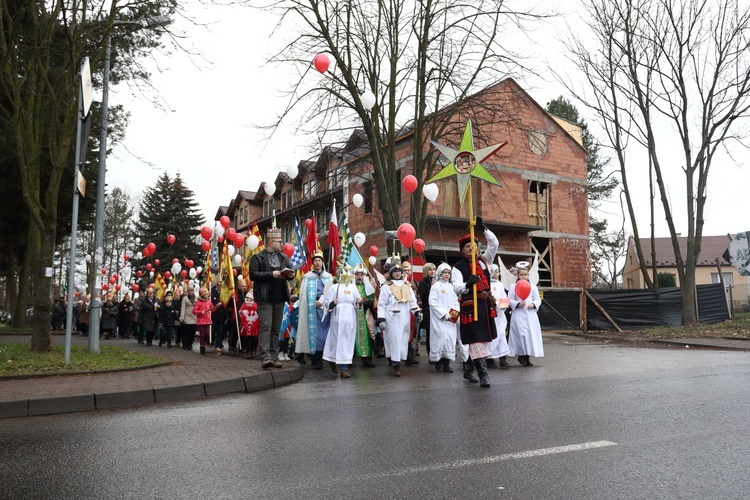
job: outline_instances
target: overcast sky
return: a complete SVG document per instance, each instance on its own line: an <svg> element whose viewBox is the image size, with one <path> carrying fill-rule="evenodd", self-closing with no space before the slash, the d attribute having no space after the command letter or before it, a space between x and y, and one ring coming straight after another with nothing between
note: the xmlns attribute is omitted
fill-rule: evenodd
<svg viewBox="0 0 750 500"><path fill-rule="evenodd" d="M268 14L240 7L207 8L194 1L190 15L200 22L210 24L210 28L196 26L180 18L171 29L184 32L188 40L208 61L191 60L182 53L168 57L154 54L161 72L154 71L152 80L162 107L155 106L144 94L123 86L112 89L109 102L125 105L132 116L124 142L116 147L108 160L107 182L110 189L117 185L135 196L152 184L165 169L172 176L179 172L186 183L194 192L206 219L212 220L219 206L228 204L239 190L256 190L271 170L278 171L309 157L303 138L294 137L292 126L280 131L271 143L262 142L263 132L253 127L271 122L286 102L278 96L287 86L289 78L281 69L263 65L278 39L269 37L277 21ZM715 160L708 196L705 236L750 230L744 201L750 182L750 171L727 160ZM555 20L554 26L535 31L533 37L538 43L539 64L560 62L560 72L567 72L554 37L555 30L564 28L566 22L577 23L575 13ZM630 185L636 187L640 231L648 232L649 214L645 155L631 153L627 161L643 165L640 176L634 173ZM679 165L681 156L676 149L673 165L668 165L668 179L675 179L669 188L673 200L677 230L686 235L683 178ZM565 89L551 79L519 81L542 107L555 96L566 95ZM619 199L601 205L615 227L621 219ZM657 216L657 236L669 235L662 213ZM581 105L576 105L597 136L593 115ZM750 157L746 151L735 151L735 160L745 164ZM567 1L563 7L575 12L575 3Z"/></svg>

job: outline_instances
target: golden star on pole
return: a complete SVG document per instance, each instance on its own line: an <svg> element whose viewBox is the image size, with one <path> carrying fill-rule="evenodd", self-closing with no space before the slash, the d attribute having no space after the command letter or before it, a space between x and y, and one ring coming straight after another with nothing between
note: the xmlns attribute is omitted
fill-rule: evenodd
<svg viewBox="0 0 750 500"><path fill-rule="evenodd" d="M459 199L462 206L468 192L472 176L498 186L502 186L481 164L507 144L507 141L474 151L473 131L470 119L468 119L460 146L458 150L434 141L430 141L440 152L450 160L449 164L426 182L430 183L456 175L458 186Z"/></svg>

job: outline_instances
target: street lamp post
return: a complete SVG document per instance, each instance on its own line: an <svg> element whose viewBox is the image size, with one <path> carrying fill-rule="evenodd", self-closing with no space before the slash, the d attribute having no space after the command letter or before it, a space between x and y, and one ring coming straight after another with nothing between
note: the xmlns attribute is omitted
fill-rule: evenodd
<svg viewBox="0 0 750 500"><path fill-rule="evenodd" d="M94 277L92 289L88 347L90 352L100 352L99 345L99 338L101 318L101 293L103 256L104 206L107 146L108 132L108 97L110 73L111 43L111 35L107 35L103 73L103 86L102 99L99 165L95 219L94 248ZM114 21L114 26L128 25L146 29L154 29L168 25L172 23L172 19L164 15L145 18L140 21Z"/></svg>

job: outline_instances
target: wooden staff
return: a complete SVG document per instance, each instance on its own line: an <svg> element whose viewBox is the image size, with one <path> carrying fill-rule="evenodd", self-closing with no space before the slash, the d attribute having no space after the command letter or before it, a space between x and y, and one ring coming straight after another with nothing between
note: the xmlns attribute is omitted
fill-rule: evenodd
<svg viewBox="0 0 750 500"><path fill-rule="evenodd" d="M473 273L477 271L476 264L477 266L476 257L476 249L474 231L475 222L473 212L473 206L472 195L471 182L469 179L468 190L468 210L470 234L470 240L472 245L471 260L471 269ZM472 285L473 301L473 307L474 321L478 321L477 289L475 284Z"/></svg>

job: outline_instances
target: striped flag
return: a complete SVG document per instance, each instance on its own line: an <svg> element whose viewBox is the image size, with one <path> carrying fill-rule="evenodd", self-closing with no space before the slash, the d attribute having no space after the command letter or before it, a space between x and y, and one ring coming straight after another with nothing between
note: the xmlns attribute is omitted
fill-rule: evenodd
<svg viewBox="0 0 750 500"><path fill-rule="evenodd" d="M294 252L290 259L293 267L295 270L299 269L306 264L307 261L302 242L298 220L298 219L295 215L294 220L294 240L293 244L294 248Z"/></svg>
<svg viewBox="0 0 750 500"><path fill-rule="evenodd" d="M339 229L340 239L340 253L342 262L348 262L348 259L353 246L353 244L349 230L348 222L345 213L342 217L342 222Z"/></svg>
<svg viewBox="0 0 750 500"><path fill-rule="evenodd" d="M155 279L154 285L156 298L160 301L163 301L165 294L167 290L167 285L161 273L157 273Z"/></svg>
<svg viewBox="0 0 750 500"><path fill-rule="evenodd" d="M212 239L211 258L211 268L215 270L219 269L218 252L218 247L217 249L218 244L216 236Z"/></svg>
<svg viewBox="0 0 750 500"><path fill-rule="evenodd" d="M226 242L223 247L220 269L219 275L220 293L220 302L226 307L231 299L235 292L235 284L232 263L228 251L228 245Z"/></svg>

